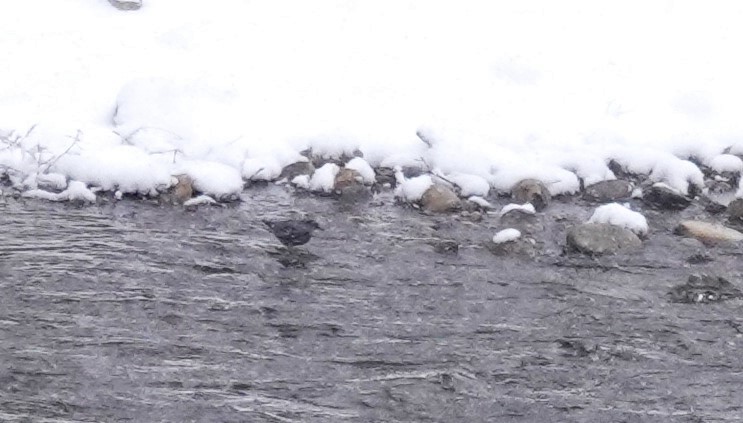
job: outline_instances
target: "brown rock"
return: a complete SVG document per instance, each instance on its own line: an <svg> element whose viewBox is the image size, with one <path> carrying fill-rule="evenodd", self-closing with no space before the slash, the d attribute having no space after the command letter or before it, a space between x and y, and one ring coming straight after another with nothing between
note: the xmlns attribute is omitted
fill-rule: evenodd
<svg viewBox="0 0 743 423"><path fill-rule="evenodd" d="M632 193L633 187L630 182L622 180L606 180L587 186L583 195L585 200L600 202L609 202L629 198Z"/></svg>
<svg viewBox="0 0 743 423"><path fill-rule="evenodd" d="M526 179L517 183L511 190L511 194L515 202L522 204L531 203L535 208L538 211L544 210L550 202L551 196L548 189L541 181L534 179Z"/></svg>
<svg viewBox="0 0 743 423"><path fill-rule="evenodd" d="M342 168L336 176L334 186L334 190L342 190L351 186L356 185L363 185L363 178L359 172L352 169Z"/></svg>
<svg viewBox="0 0 743 423"><path fill-rule="evenodd" d="M713 244L723 242L734 242L743 241L743 233L727 227L717 224L692 220L687 220L679 223L675 230L677 234L695 238L706 244Z"/></svg>
<svg viewBox="0 0 743 423"><path fill-rule="evenodd" d="M193 185L193 179L189 176L185 174L175 175L177 183L171 188L166 196L167 201L173 204L182 204L186 201L192 198L194 192Z"/></svg>
<svg viewBox="0 0 743 423"><path fill-rule="evenodd" d="M440 213L455 211L461 209L461 201L453 190L446 186L439 184L434 184L424 193L421 199L421 203L424 210L431 212Z"/></svg>

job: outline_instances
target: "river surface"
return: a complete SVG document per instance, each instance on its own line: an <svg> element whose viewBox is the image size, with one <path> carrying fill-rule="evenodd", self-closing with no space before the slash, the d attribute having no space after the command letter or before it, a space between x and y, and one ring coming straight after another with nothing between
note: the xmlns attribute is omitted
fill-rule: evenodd
<svg viewBox="0 0 743 423"><path fill-rule="evenodd" d="M390 194L353 208L327 198L297 196L277 186L251 188L237 205L186 210L135 199L88 206L0 198L0 422L733 422L743 421L743 303L740 299L708 304L671 303L667 292L696 272L722 275L741 288L741 247L704 247L671 234L679 217L701 212L693 207L680 214L646 213L653 229L640 253L594 259L562 254L565 227L589 217L592 210L573 201L556 201L540 217L534 235L540 254L496 256L482 245L502 226L493 215L474 223L458 216L430 216L393 203ZM260 219L291 217L294 211L309 213L326 228L301 249L303 266L281 263L286 254ZM440 239L454 240L460 245L458 254L438 253L431 244ZM712 262L691 265L687 260L692 254L706 254Z"/></svg>

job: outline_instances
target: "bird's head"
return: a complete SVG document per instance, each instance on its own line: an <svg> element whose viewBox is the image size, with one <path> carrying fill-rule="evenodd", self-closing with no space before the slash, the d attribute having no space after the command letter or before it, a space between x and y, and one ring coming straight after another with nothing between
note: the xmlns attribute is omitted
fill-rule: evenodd
<svg viewBox="0 0 743 423"><path fill-rule="evenodd" d="M323 229L319 224L319 223L314 220L308 219L304 221L307 225L315 230L323 230Z"/></svg>

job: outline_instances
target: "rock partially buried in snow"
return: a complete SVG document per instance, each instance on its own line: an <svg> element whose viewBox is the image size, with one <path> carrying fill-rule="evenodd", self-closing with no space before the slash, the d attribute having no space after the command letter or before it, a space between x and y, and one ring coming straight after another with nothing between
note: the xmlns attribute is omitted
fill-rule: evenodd
<svg viewBox="0 0 743 423"><path fill-rule="evenodd" d="M461 201L454 191L450 188L441 184L434 184L426 190L421 199L422 208L427 211L437 213L442 213L455 211L461 209Z"/></svg>
<svg viewBox="0 0 743 423"><path fill-rule="evenodd" d="M315 169L314 165L308 160L304 161L299 161L291 164L283 168L280 174L279 178L282 179L286 178L287 180L292 181L298 176L304 175L308 175L310 176L314 173Z"/></svg>
<svg viewBox="0 0 743 423"><path fill-rule="evenodd" d="M602 202L616 201L618 200L631 198L633 186L630 182L622 180L606 180L587 186L583 195L583 198L589 201Z"/></svg>
<svg viewBox="0 0 743 423"><path fill-rule="evenodd" d="M496 244L500 244L508 242L513 242L521 237L521 233L519 230L512 228L507 228L509 229L504 229L495 234L492 240L492 242Z"/></svg>
<svg viewBox="0 0 743 423"><path fill-rule="evenodd" d="M534 179L525 179L514 185L511 190L511 194L514 200L518 203L531 203L535 208L538 211L544 210L548 205L551 199L551 195L545 184L538 180Z"/></svg>
<svg viewBox="0 0 743 423"><path fill-rule="evenodd" d="M497 256L519 256L528 258L532 258L536 256L538 249L535 240L530 238L524 238L519 230L513 228L509 228L500 231L494 235L493 239L485 243L485 247L493 254Z"/></svg>
<svg viewBox="0 0 743 423"><path fill-rule="evenodd" d="M314 172L309 182L309 188L311 191L320 192L331 193L335 186L335 180L336 176L340 171L340 167L334 163L326 163Z"/></svg>
<svg viewBox="0 0 743 423"><path fill-rule="evenodd" d="M648 232L648 225L646 219L642 214L633 211L624 206L617 203L612 203L598 207L594 212L588 223L605 223L621 227L630 230L640 237L645 236Z"/></svg>
<svg viewBox="0 0 743 423"><path fill-rule="evenodd" d="M599 223L588 223L575 226L570 229L567 234L567 244L570 249L586 254L592 255L613 254L621 251L639 249L642 245L641 240L631 231L614 225Z"/></svg>
<svg viewBox="0 0 743 423"><path fill-rule="evenodd" d="M675 230L677 234L696 238L706 244L712 244L724 242L736 242L743 241L743 233L727 227L717 224L699 221L690 220L686 220L679 223Z"/></svg>
<svg viewBox="0 0 743 423"><path fill-rule="evenodd" d="M354 169L344 168L338 172L335 178L334 192L338 197L341 203L352 204L370 199L371 195L369 188L364 185L365 179L360 172ZM357 160L364 160L359 158Z"/></svg>
<svg viewBox="0 0 743 423"><path fill-rule="evenodd" d="M243 189L243 180L239 171L231 166L216 162L215 161L190 161L182 163L182 174L187 175L193 180L193 189L203 194L211 195L220 201L233 201L239 198L239 196Z"/></svg>
<svg viewBox="0 0 743 423"><path fill-rule="evenodd" d="M94 203L96 200L96 196L94 192L87 187L85 183L78 181L71 181L68 185L67 189L59 193L54 193L38 189L30 190L23 193L22 196L28 198L34 198L52 201L65 201L89 203Z"/></svg>
<svg viewBox="0 0 743 423"><path fill-rule="evenodd" d="M361 182L366 185L373 185L376 181L376 174L373 168L369 164L366 160L361 157L355 157L345 164L344 168L355 171L361 178Z"/></svg>
<svg viewBox="0 0 743 423"><path fill-rule="evenodd" d="M688 207L691 203L692 200L679 191L663 183L657 183L643 190L643 201L649 206L657 209L676 210L682 210Z"/></svg>
<svg viewBox="0 0 743 423"><path fill-rule="evenodd" d="M182 174L173 176L176 182L169 190L169 192L163 195L164 202L174 204L183 204L192 198L194 193L193 184L193 179L189 176L185 174Z"/></svg>
<svg viewBox="0 0 743 423"><path fill-rule="evenodd" d="M353 169L345 168L341 168L335 177L334 184L334 190L340 191L353 185L363 185L364 178L362 176L359 172Z"/></svg>
<svg viewBox="0 0 743 423"><path fill-rule="evenodd" d="M141 8L142 4L142 0L109 0L109 3L116 8L120 10L126 11L137 10Z"/></svg>

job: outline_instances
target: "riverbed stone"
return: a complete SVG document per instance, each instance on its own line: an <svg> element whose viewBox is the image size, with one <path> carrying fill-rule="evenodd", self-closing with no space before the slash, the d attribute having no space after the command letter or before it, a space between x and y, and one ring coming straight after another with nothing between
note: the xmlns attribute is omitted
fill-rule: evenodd
<svg viewBox="0 0 743 423"><path fill-rule="evenodd" d="M162 195L160 201L161 203L175 205L184 203L193 197L194 191L195 191L193 185L194 181L189 175L183 174L174 175L175 184L170 187L167 192Z"/></svg>
<svg viewBox="0 0 743 423"><path fill-rule="evenodd" d="M109 0L109 3L116 8L120 10L126 11L137 10L141 8L142 4L142 0Z"/></svg>
<svg viewBox="0 0 743 423"><path fill-rule="evenodd" d="M361 174L357 171L353 169L343 168L338 172L335 178L334 187L335 190L339 191L354 185L363 185L363 178Z"/></svg>
<svg viewBox="0 0 743 423"><path fill-rule="evenodd" d="M630 198L633 190L633 184L624 180L606 180L587 186L583 195L583 198L589 201L600 202L611 202Z"/></svg>
<svg viewBox="0 0 743 423"><path fill-rule="evenodd" d="M436 213L443 213L455 211L461 209L461 201L454 191L450 188L441 184L435 184L426 190L421 199L421 203L423 210Z"/></svg>
<svg viewBox="0 0 743 423"><path fill-rule="evenodd" d="M739 198L734 200L728 205L727 210L728 215L731 222L739 223L743 223L743 198Z"/></svg>
<svg viewBox="0 0 743 423"><path fill-rule="evenodd" d="M567 244L570 249L583 253L592 255L613 254L623 250L631 250L640 248L642 244L641 240L632 231L616 226L608 224L603 224L589 223L575 226L569 229L567 235Z"/></svg>
<svg viewBox="0 0 743 423"><path fill-rule="evenodd" d="M513 186L511 190L511 194L514 201L521 204L530 203L534 206L537 211L544 210L548 205L551 199L551 194L544 183L536 179L524 179Z"/></svg>
<svg viewBox="0 0 743 423"><path fill-rule="evenodd" d="M743 233L719 224L693 220L683 220L675 229L675 233L680 235L689 236L697 239L706 244L712 244L724 242L736 242L743 241Z"/></svg>
<svg viewBox="0 0 743 423"><path fill-rule="evenodd" d="M651 207L656 209L675 210L682 210L686 208L690 205L692 200L684 194L669 187L663 184L655 184L643 190L643 199L644 203Z"/></svg>
<svg viewBox="0 0 743 423"><path fill-rule="evenodd" d="M283 168L281 173L278 179L283 179L285 178L290 181L291 181L298 176L305 175L311 175L314 173L315 169L314 165L308 160L303 161L299 161L291 164Z"/></svg>
<svg viewBox="0 0 743 423"><path fill-rule="evenodd" d="M674 287L669 293L671 301L682 303L709 303L722 301L735 298L740 298L743 296L740 290L728 280L722 277L718 276L703 274L695 274L689 276L687 283Z"/></svg>

